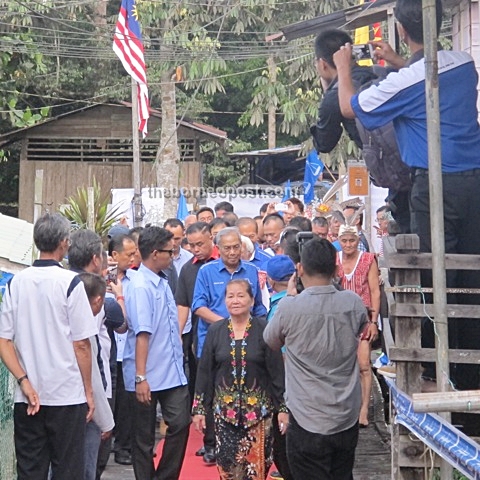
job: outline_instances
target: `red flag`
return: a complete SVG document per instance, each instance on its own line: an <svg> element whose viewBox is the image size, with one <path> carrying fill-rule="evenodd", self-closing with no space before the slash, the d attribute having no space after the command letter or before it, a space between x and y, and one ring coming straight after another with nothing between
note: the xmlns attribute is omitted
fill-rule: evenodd
<svg viewBox="0 0 480 480"><path fill-rule="evenodd" d="M136 5L136 0L122 0L121 7L115 30L113 45L113 50L120 59L125 69L137 83L138 111L139 130L142 132L144 138L147 133L147 121L149 117L149 107L148 92L146 76L146 68L144 58L144 51L141 34Z"/></svg>

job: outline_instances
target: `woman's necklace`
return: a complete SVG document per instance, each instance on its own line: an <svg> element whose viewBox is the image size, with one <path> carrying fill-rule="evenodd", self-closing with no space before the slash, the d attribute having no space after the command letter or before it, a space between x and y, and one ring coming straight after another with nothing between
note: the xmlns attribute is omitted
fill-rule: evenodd
<svg viewBox="0 0 480 480"><path fill-rule="evenodd" d="M236 353L236 343L232 320L230 319L228 326L229 331L229 335L231 339L231 355L232 359L231 363L232 367L232 373L234 380L233 386L237 388L243 386L245 382L246 368L246 360L245 360L248 332L251 325L251 321L252 320L248 319L242 339L241 345L240 368L241 366L240 378L238 378L237 364Z"/></svg>

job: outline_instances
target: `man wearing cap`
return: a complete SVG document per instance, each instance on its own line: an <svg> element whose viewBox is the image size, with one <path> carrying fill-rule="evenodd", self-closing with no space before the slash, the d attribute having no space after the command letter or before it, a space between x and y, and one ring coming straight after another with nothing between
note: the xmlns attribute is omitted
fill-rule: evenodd
<svg viewBox="0 0 480 480"><path fill-rule="evenodd" d="M288 281L295 272L295 266L291 258L286 255L276 255L268 260L266 264L267 279L274 293L270 299L270 308L267 315L267 322L272 319L279 303L287 294ZM284 480L292 480L293 478L288 465L285 436L281 434L278 423L278 417L275 413L272 419L273 425L273 457L275 464ZM279 478L277 471L271 473L271 478Z"/></svg>
<svg viewBox="0 0 480 480"><path fill-rule="evenodd" d="M286 255L278 255L268 260L266 264L267 278L270 285L274 293L270 299L270 308L267 315L267 321L274 317L273 316L280 300L286 296L289 278L295 273L295 266L291 258Z"/></svg>

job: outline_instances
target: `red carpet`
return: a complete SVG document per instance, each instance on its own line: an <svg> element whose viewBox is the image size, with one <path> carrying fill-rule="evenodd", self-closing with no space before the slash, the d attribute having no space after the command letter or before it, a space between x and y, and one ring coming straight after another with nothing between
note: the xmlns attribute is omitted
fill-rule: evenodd
<svg viewBox="0 0 480 480"><path fill-rule="evenodd" d="M216 466L208 466L203 462L203 458L195 456L195 452L203 446L203 435L196 431L192 423L191 427L189 439L180 479L181 480L218 480L219 478L218 472ZM160 458L163 445L163 441L160 441L157 448L156 463L156 466Z"/></svg>
<svg viewBox="0 0 480 480"><path fill-rule="evenodd" d="M203 461L202 457L196 457L195 453L203 444L203 435L196 431L192 424L190 431L190 434L185 457L182 470L180 477L180 480L218 480L219 476L216 466L207 466ZM163 440L158 444L156 460L158 462L161 456L161 452L163 447Z"/></svg>

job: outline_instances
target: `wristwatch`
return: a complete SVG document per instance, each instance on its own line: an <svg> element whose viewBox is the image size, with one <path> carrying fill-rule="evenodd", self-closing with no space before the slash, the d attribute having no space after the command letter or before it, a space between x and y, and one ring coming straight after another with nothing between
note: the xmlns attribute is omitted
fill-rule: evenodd
<svg viewBox="0 0 480 480"><path fill-rule="evenodd" d="M137 384L142 383L142 382L147 380L147 377L143 375L136 375L135 378L135 384Z"/></svg>

